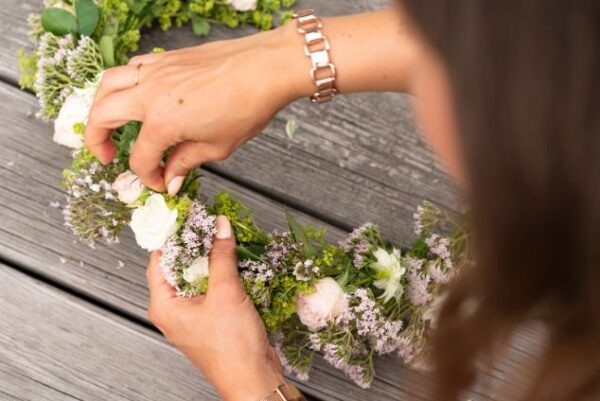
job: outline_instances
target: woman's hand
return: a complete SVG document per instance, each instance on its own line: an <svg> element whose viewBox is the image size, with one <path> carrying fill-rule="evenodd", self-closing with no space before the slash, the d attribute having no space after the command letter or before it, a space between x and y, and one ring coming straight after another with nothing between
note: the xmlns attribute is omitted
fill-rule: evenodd
<svg viewBox="0 0 600 401"><path fill-rule="evenodd" d="M150 291L149 317L171 343L184 353L214 386L225 401L253 401L269 393L284 382L280 362L274 350L269 343L264 326L254 306L245 293L238 273L234 239L230 224L223 215L217 218L217 231L210 256L210 274L207 295L191 298L177 298L175 291L165 280L158 261L159 253L153 252L147 272Z"/></svg>
<svg viewBox="0 0 600 401"><path fill-rule="evenodd" d="M131 168L146 185L157 191L167 190L172 196L179 190L185 176L189 171L202 163L225 159L238 147L261 132L280 109L300 96L310 94L312 83L308 74L310 64L302 51L302 38L289 24L279 29L239 39L214 42L205 45L173 51L133 57L128 65L107 70L103 76L90 114L85 135L85 145L106 164L115 156L115 148L110 139L113 130L131 120L142 121L143 125L130 157ZM161 161L165 151L175 145L163 169Z"/></svg>
<svg viewBox="0 0 600 401"><path fill-rule="evenodd" d="M278 111L290 102L313 93L315 88L310 75L311 61L304 53L304 37L298 33L293 21L275 30L233 40L213 42L205 45L163 53L134 57L128 65L107 70L103 77L89 117L85 134L85 146L102 161L108 163L115 156L115 148L110 139L113 130L129 121L143 121L143 126L130 157L131 168L147 186L157 191L167 190L172 195L179 191L187 172L205 162L225 159L242 144L260 133ZM391 10L324 19L323 30L331 45L330 55L338 73L336 87L342 93L373 91L404 91L408 89L419 50L419 45L401 11ZM163 169L161 162L164 151L175 145Z"/></svg>

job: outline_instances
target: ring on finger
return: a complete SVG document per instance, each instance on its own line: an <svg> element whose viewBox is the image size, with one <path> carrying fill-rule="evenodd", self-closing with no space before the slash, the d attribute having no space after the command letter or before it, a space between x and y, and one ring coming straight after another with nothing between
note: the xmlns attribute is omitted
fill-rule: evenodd
<svg viewBox="0 0 600 401"><path fill-rule="evenodd" d="M134 86L137 86L140 82L140 72L141 68L143 65L143 63L140 63L136 65L135 75Z"/></svg>

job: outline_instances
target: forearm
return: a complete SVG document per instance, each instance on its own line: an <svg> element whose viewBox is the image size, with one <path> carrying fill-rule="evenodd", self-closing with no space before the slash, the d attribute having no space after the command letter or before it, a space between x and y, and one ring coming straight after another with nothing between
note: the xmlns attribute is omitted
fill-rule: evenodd
<svg viewBox="0 0 600 401"><path fill-rule="evenodd" d="M331 44L330 57L337 70L337 87L341 94L346 93L382 91L408 91L411 71L418 52L418 42L410 32L408 23L399 8L381 11L347 16L323 18L323 32ZM281 33L287 43L285 54L288 61L283 61L291 92L298 97L310 96L315 90L309 71L311 67L310 59L303 54L304 37L296 31L295 23L292 22L281 28Z"/></svg>

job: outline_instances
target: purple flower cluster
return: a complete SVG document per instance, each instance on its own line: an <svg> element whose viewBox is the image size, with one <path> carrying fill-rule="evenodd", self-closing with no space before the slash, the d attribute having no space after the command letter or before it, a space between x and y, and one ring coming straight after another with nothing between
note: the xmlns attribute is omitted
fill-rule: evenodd
<svg viewBox="0 0 600 401"><path fill-rule="evenodd" d="M393 321L387 319L383 314L382 308L376 302L368 291L364 288L358 288L353 295L354 301L351 307L351 312L354 317L354 321L358 334L363 337L368 339L376 352L381 355L387 354L396 351L396 340L403 327L403 323L401 320Z"/></svg>
<svg viewBox="0 0 600 401"><path fill-rule="evenodd" d="M207 255L212 247L212 239L216 231L216 217L208 214L207 207L195 200L190 207L185 221L179 232L170 237L165 243L161 249L162 254L160 258L160 264L164 272L166 280L176 289L179 295L188 296L199 295L195 293L196 289L190 286L186 281L181 279L183 272L199 257Z"/></svg>
<svg viewBox="0 0 600 401"><path fill-rule="evenodd" d="M284 337L283 333L277 332L273 337L274 344L274 348L277 354L282 365L283 369L286 374L295 376L299 381L304 382L309 381L309 376L308 371L300 370L295 364L291 363L285 354L283 345Z"/></svg>
<svg viewBox="0 0 600 401"><path fill-rule="evenodd" d="M292 236L288 231L281 234L274 233L271 242L267 245L264 257L265 261L276 271L280 272L285 270L284 261L285 260L292 255L298 253L299 249L298 244L294 243Z"/></svg>
<svg viewBox="0 0 600 401"><path fill-rule="evenodd" d="M66 201L63 210L65 225L84 241L93 247L96 241L101 241L109 246L119 242L118 236L122 230L130 221L131 211L118 201L116 192L112 189L111 184L116 174L114 165L104 166L95 161L77 170L67 170L65 174L65 184L67 188Z"/></svg>
<svg viewBox="0 0 600 401"><path fill-rule="evenodd" d="M339 247L345 252L352 255L354 266L358 269L366 267L369 262L368 256L372 250L374 245L373 242L373 237L378 237L377 228L373 223L367 223L352 231L350 235L344 240L339 243Z"/></svg>
<svg viewBox="0 0 600 401"><path fill-rule="evenodd" d="M341 355L339 346L329 342L322 347L324 359L334 367L342 371L359 386L365 389L369 387L373 378L369 374L368 376L366 369L361 364L349 362L347 358Z"/></svg>

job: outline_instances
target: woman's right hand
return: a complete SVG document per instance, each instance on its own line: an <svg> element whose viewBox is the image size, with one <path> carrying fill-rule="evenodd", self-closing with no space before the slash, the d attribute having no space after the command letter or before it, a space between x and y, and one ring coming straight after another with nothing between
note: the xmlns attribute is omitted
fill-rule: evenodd
<svg viewBox="0 0 600 401"><path fill-rule="evenodd" d="M172 195L178 192L187 173L202 163L225 159L241 145L260 133L280 109L297 98L311 93L312 83L308 74L310 63L301 51L303 40L290 23L278 29L239 39L214 42L200 46L167 52L134 57L128 65L109 69L103 76L91 110L85 134L85 146L104 163L110 162L115 156L115 147L111 140L112 131L129 121L142 121L143 125L130 157L131 168L148 187L161 192L166 189ZM161 162L164 152L174 146L163 168Z"/></svg>

